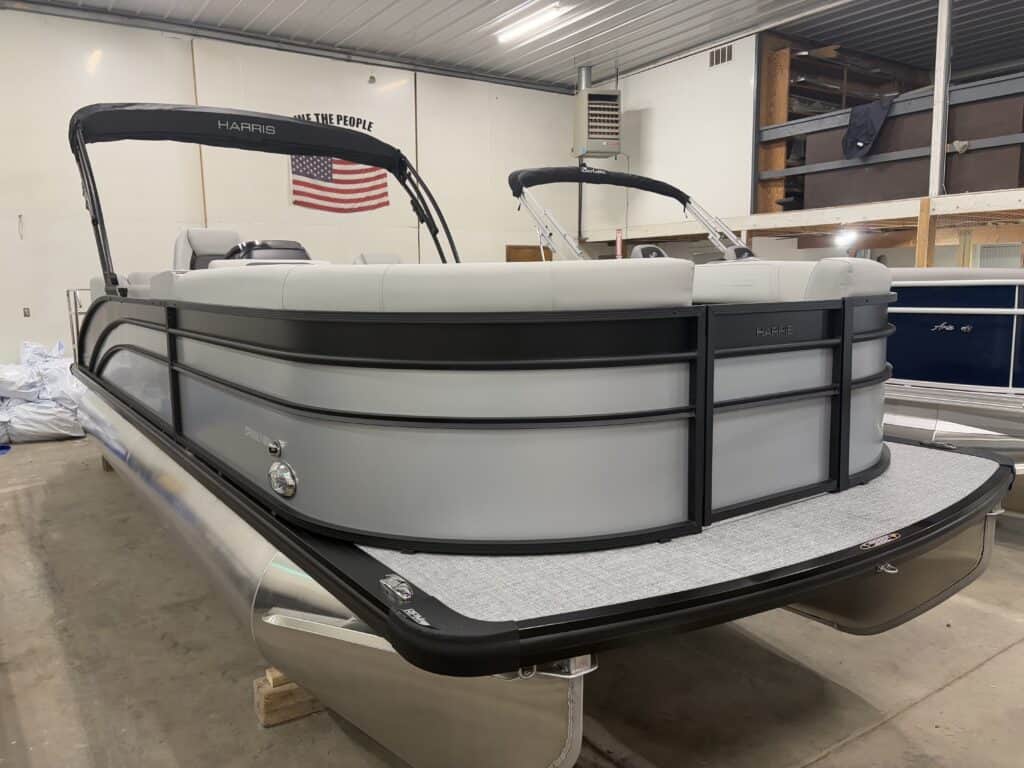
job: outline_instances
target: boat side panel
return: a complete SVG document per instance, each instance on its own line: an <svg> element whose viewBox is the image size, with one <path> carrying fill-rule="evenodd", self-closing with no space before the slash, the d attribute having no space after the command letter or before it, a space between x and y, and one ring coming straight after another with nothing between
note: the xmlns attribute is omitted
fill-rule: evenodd
<svg viewBox="0 0 1024 768"><path fill-rule="evenodd" d="M750 356L729 357L716 360L714 376L714 396L716 404L721 402L827 386L832 382L832 349L808 349L794 351Z"/></svg>
<svg viewBox="0 0 1024 768"><path fill-rule="evenodd" d="M204 373L224 380L243 382L252 389L303 406L343 412L429 418L551 418L600 415L685 408L690 404L690 363L659 365L527 370L428 370L322 365L281 360L244 351L218 347L206 342L184 338L178 340L178 361Z"/></svg>
<svg viewBox="0 0 1024 768"><path fill-rule="evenodd" d="M385 425L348 420L312 418L239 395L184 374L180 378L183 435L199 447L220 458L266 494L268 469L276 459L266 445L275 440L284 445L280 458L292 466L298 478L298 492L290 499L273 498L307 520L346 531L421 540L538 540L606 536L681 524L687 517L689 419L679 418L581 426L469 427Z"/></svg>
<svg viewBox="0 0 1024 768"><path fill-rule="evenodd" d="M867 341L853 343L852 356L852 376L853 380L861 379L881 373L886 367L886 351L887 347L886 338Z"/></svg>
<svg viewBox="0 0 1024 768"><path fill-rule="evenodd" d="M868 470L880 460L884 445L883 425L884 411L884 382L854 389L851 395L851 423L849 460L850 464L850 473L854 474Z"/></svg>
<svg viewBox="0 0 1024 768"><path fill-rule="evenodd" d="M831 421L830 399L826 396L738 410L717 414L714 419L712 506L715 510L785 491L825 482L829 475L829 445ZM771 436L764 441L750 439L755 434Z"/></svg>

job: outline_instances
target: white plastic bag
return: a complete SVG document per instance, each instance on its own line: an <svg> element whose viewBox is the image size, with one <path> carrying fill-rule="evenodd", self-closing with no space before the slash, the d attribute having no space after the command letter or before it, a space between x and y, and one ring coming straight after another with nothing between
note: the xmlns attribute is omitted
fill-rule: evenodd
<svg viewBox="0 0 1024 768"><path fill-rule="evenodd" d="M0 397L27 400L35 400L39 398L43 383L40 374L33 368L23 365L10 364L12 365L0 365Z"/></svg>
<svg viewBox="0 0 1024 768"><path fill-rule="evenodd" d="M64 346L62 342L58 341L52 348L48 349L42 345L34 342L27 341L23 341L21 346L20 359L20 363L24 366L35 367L51 359L64 357Z"/></svg>
<svg viewBox="0 0 1024 768"><path fill-rule="evenodd" d="M37 369L41 376L42 385L39 400L52 400L68 408L75 408L79 397L84 387L71 373L70 368L72 362L71 358L58 358L48 360L40 364Z"/></svg>
<svg viewBox="0 0 1024 768"><path fill-rule="evenodd" d="M4 409L10 443L18 443L85 436L78 419L76 412L52 401L21 402L12 407L9 402Z"/></svg>

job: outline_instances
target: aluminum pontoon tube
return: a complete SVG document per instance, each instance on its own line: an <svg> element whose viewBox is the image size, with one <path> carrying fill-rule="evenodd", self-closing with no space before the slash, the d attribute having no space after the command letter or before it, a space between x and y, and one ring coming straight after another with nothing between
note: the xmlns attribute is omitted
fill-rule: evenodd
<svg viewBox="0 0 1024 768"><path fill-rule="evenodd" d="M122 476L153 503L167 527L174 530L238 618L250 628L257 647L268 661L315 694L323 703L415 768L448 768L453 765L486 765L498 768L568 767L576 763L582 740L583 676L596 667L588 655L525 671L511 670L508 676L456 678L427 673L406 662L388 643L284 555L91 390L78 398L85 429L99 441L106 457Z"/></svg>

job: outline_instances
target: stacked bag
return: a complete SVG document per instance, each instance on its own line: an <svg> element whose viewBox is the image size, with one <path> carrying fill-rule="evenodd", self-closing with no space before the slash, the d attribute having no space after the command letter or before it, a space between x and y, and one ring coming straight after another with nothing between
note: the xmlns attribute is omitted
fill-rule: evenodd
<svg viewBox="0 0 1024 768"><path fill-rule="evenodd" d="M19 364L0 365L0 444L40 441L85 436L78 417L76 398L83 388L70 372L72 359L64 356L64 345L59 342L50 350L39 344L23 341Z"/></svg>

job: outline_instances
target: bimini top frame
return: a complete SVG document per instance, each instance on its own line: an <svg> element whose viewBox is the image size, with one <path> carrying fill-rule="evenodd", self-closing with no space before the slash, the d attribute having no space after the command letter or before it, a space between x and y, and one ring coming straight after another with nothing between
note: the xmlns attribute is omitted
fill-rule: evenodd
<svg viewBox="0 0 1024 768"><path fill-rule="evenodd" d="M127 140L172 141L280 154L335 157L387 170L396 178L408 195L418 220L428 228L442 261L448 260L438 234L443 231L449 253L454 261L459 261L457 249L446 221L434 197L413 166L400 150L369 135L353 130L275 115L240 110L182 105L131 103L101 103L83 107L74 113L69 124L69 141L81 175L86 206L91 216L107 293L116 296L118 287L97 188L86 147L91 143Z"/></svg>
<svg viewBox="0 0 1024 768"><path fill-rule="evenodd" d="M670 184L643 176L580 165L576 166L525 169L514 171L509 175L508 182L513 194L534 218L541 243L556 252L553 235L555 229L576 258L583 258L583 253L576 239L558 223L549 211L538 203L527 190L531 187L555 183L579 183L616 186L641 190L675 199L708 231L708 238L727 260L752 257L753 253L721 220L702 207L687 194Z"/></svg>

